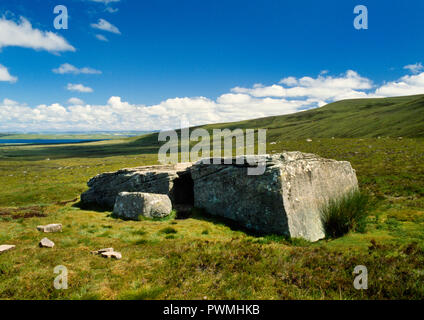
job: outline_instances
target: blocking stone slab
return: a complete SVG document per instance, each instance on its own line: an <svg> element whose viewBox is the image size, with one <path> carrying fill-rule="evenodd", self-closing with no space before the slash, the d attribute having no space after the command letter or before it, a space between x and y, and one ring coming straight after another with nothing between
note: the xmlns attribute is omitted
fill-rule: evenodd
<svg viewBox="0 0 424 320"><path fill-rule="evenodd" d="M162 218L168 216L172 210L172 205L171 201L167 195L150 193L134 192L120 192L116 198L113 213L115 217L132 220L138 220L142 217L151 218Z"/></svg>

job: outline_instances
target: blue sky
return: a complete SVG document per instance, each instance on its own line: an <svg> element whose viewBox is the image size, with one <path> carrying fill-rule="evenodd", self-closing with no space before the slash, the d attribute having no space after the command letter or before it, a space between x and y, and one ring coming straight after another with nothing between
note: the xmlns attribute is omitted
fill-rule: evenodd
<svg viewBox="0 0 424 320"><path fill-rule="evenodd" d="M117 0L64 0L59 2L47 0L0 0L0 131L67 130L74 128L80 130L145 130L176 127L182 118L194 125L212 122L228 121L295 112L344 98L374 97L424 93L424 75L422 66L424 49L424 2L420 0L396 1L332 1L328 0L316 1L222 0L206 1L193 0L155 1ZM66 5L69 15L68 30L55 30L53 8L59 4ZM360 3L368 8L368 30L355 30L353 8ZM24 23L31 24L26 30ZM47 32L55 34L53 38Z"/></svg>

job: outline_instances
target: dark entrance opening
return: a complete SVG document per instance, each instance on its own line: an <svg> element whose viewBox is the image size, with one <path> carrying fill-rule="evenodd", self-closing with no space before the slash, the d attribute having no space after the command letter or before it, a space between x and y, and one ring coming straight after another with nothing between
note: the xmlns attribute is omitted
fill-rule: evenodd
<svg viewBox="0 0 424 320"><path fill-rule="evenodd" d="M176 219L185 219L190 217L191 213L194 203L194 185L193 181L189 172L182 172L178 173L179 177L174 180L173 189L173 207L177 212Z"/></svg>

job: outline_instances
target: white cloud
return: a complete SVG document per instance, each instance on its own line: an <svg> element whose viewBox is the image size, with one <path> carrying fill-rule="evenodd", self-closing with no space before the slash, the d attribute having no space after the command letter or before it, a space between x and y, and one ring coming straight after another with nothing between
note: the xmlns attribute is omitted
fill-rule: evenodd
<svg viewBox="0 0 424 320"><path fill-rule="evenodd" d="M101 41L108 42L108 39L104 36L100 34L97 34L95 35L97 39Z"/></svg>
<svg viewBox="0 0 424 320"><path fill-rule="evenodd" d="M73 97L69 99L68 102L71 105L83 105L84 103L84 101L78 98L74 97Z"/></svg>
<svg viewBox="0 0 424 320"><path fill-rule="evenodd" d="M412 73L417 74L422 71L424 70L424 66L420 63L414 63L416 64L412 64L404 66L404 69L410 70Z"/></svg>
<svg viewBox="0 0 424 320"><path fill-rule="evenodd" d="M407 75L403 77L396 81L390 82L387 83L378 88L374 93L378 96L383 96L387 97L392 96L400 96L407 95L424 94L424 72L416 75Z"/></svg>
<svg viewBox="0 0 424 320"><path fill-rule="evenodd" d="M101 74L102 72L98 70L94 69L88 67L78 68L68 63L63 64L57 68L52 70L54 73L61 74Z"/></svg>
<svg viewBox="0 0 424 320"><path fill-rule="evenodd" d="M105 10L110 13L115 13L119 11L119 9L110 7L107 7Z"/></svg>
<svg viewBox="0 0 424 320"><path fill-rule="evenodd" d="M360 76L356 71L348 70L347 72L337 77L334 77L320 74L317 78L307 77L298 78L294 77L288 77L280 80L279 84L275 84L268 86L256 85L252 88L242 88L238 87L231 89L235 93L245 93L257 97L273 97L296 98L306 97L317 101L332 101L350 98L358 98L365 97L366 93L362 90L372 89L373 85L371 80Z"/></svg>
<svg viewBox="0 0 424 320"><path fill-rule="evenodd" d="M113 33L117 34L121 34L121 33L118 28L110 23L104 19L99 19L97 23L95 23L91 24L91 27L97 29Z"/></svg>
<svg viewBox="0 0 424 320"><path fill-rule="evenodd" d="M71 45L61 36L49 31L43 31L36 29L34 29L29 21L23 17L21 17L19 22L17 23L11 20L7 20L4 16L0 20L0 48L10 46L15 46L35 49L36 50L45 50L49 52L56 53L64 51L75 51L75 48Z"/></svg>
<svg viewBox="0 0 424 320"><path fill-rule="evenodd" d="M89 87L87 87L81 84L74 84L68 83L67 88L67 90L71 91L75 91L84 93L88 93L93 92L93 89Z"/></svg>
<svg viewBox="0 0 424 320"><path fill-rule="evenodd" d="M213 100L206 97L178 97L165 100L157 104L148 106L126 102L119 97L113 96L105 104L97 105L87 104L76 98L69 99L67 107L63 106L57 103L49 105L40 105L33 108L5 98L0 104L0 131L57 130L65 131L74 130L146 130L169 129L179 127L182 119L187 119L190 125L199 125L211 123L226 122L293 113L302 110L322 106L330 102L341 99L354 98L377 97L424 93L424 74L404 76L396 81L389 82L379 86L373 86L372 81L353 71L348 71L338 76L320 75L315 78L309 77L294 78L275 84L267 86L256 84L249 88L243 88L237 87ZM69 84L67 88L82 92L90 92L93 90L80 84Z"/></svg>
<svg viewBox="0 0 424 320"><path fill-rule="evenodd" d="M19 79L16 77L11 75L6 67L0 64L0 81L1 81L7 82L14 83Z"/></svg>

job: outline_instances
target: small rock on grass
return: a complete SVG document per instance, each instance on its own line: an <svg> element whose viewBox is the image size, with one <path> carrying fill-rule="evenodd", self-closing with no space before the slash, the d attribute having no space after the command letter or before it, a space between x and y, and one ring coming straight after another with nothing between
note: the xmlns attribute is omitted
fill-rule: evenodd
<svg viewBox="0 0 424 320"><path fill-rule="evenodd" d="M118 260L122 258L122 256L120 252L112 251L108 252L105 252L101 253L101 256L107 258L111 258L116 259Z"/></svg>
<svg viewBox="0 0 424 320"><path fill-rule="evenodd" d="M53 248L55 244L53 244L55 243L47 238L43 238L40 242L39 245L40 247Z"/></svg>
<svg viewBox="0 0 424 320"><path fill-rule="evenodd" d="M97 254L97 255L107 252L114 252L114 249L112 248L105 248L103 249L98 250L94 251L91 251L92 254Z"/></svg>
<svg viewBox="0 0 424 320"><path fill-rule="evenodd" d="M50 225L41 226L43 225L37 226L37 230L47 233L60 232L62 231L62 224L48 224Z"/></svg>
<svg viewBox="0 0 424 320"><path fill-rule="evenodd" d="M4 244L6 245L0 245L0 253L2 253L10 250L15 248L15 245L10 245Z"/></svg>

